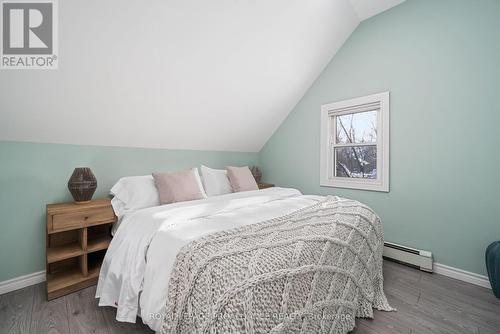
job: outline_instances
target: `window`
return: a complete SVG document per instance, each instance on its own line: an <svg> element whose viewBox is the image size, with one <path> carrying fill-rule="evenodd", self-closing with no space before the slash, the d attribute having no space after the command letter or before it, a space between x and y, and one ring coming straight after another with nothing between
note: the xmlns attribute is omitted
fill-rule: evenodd
<svg viewBox="0 0 500 334"><path fill-rule="evenodd" d="M321 109L321 176L320 185L323 186L381 191L389 192L389 92L385 92L355 99L323 105Z"/></svg>

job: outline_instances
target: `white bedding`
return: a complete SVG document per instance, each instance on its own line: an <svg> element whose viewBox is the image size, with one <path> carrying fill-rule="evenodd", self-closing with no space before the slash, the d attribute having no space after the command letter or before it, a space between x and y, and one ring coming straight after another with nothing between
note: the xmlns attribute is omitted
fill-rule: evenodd
<svg viewBox="0 0 500 334"><path fill-rule="evenodd" d="M117 321L135 322L137 315L141 316L144 323L156 331L160 329L165 311L170 273L178 251L186 244L206 234L250 224L286 214L315 203L323 198L319 196L304 196L298 190L285 188L269 188L269 189L228 194L195 201L178 203L138 210L125 216L108 249L101 270L98 283L96 297L100 298L99 306L117 306Z"/></svg>

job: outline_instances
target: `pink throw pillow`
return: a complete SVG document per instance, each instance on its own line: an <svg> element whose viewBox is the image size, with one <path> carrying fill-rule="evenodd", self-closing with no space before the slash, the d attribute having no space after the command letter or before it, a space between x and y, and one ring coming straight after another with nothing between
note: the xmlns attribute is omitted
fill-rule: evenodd
<svg viewBox="0 0 500 334"><path fill-rule="evenodd" d="M168 173L152 173L158 191L161 205L178 202L203 199L204 197L198 181L192 169L188 170Z"/></svg>
<svg viewBox="0 0 500 334"><path fill-rule="evenodd" d="M234 167L228 166L226 168L229 180L233 190L233 192L249 191L254 190L258 190L258 186L248 166L240 167Z"/></svg>

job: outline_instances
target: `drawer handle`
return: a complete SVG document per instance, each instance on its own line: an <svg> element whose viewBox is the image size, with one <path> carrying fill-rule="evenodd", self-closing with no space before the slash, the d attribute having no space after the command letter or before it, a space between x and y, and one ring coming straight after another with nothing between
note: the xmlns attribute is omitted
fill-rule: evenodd
<svg viewBox="0 0 500 334"><path fill-rule="evenodd" d="M84 220L88 220L88 218L90 217L86 216L85 215Z"/></svg>

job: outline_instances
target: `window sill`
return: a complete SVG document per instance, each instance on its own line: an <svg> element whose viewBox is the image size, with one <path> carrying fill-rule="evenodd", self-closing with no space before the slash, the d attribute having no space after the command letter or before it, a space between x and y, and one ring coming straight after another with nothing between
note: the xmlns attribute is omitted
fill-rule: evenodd
<svg viewBox="0 0 500 334"><path fill-rule="evenodd" d="M381 183L380 181L367 181L345 180L335 180L330 179L326 180L321 180L320 186L324 187L343 188L362 190L376 191L381 192L389 192L389 188L388 184Z"/></svg>

